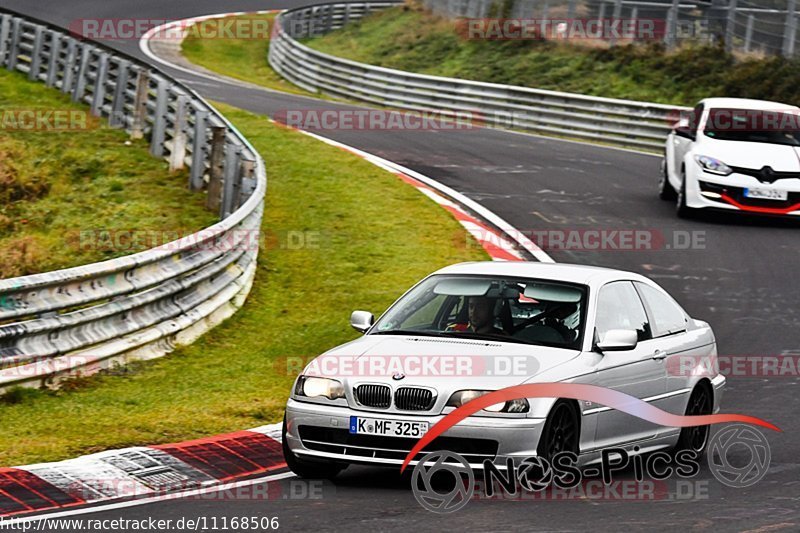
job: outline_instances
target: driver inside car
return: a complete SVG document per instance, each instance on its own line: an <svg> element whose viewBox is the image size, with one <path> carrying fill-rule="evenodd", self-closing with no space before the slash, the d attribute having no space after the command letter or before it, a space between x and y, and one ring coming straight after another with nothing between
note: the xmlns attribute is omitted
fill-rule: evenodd
<svg viewBox="0 0 800 533"><path fill-rule="evenodd" d="M459 331L485 334L506 335L505 331L494 326L496 317L495 310L497 306L498 298L492 298L484 296L474 296L469 298L468 305L468 311L469 323L456 323L448 325L447 331Z"/></svg>

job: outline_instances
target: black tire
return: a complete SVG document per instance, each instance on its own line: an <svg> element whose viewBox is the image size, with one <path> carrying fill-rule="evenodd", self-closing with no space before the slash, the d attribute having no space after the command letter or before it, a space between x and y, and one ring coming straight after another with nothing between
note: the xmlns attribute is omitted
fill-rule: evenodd
<svg viewBox="0 0 800 533"><path fill-rule="evenodd" d="M710 425L698 426L682 428L678 442L674 449L675 452L687 450L696 452L701 458L707 445L710 431ZM687 406L685 414L690 416L711 414L713 409L713 394L709 386L704 383L700 383L695 387L690 396Z"/></svg>
<svg viewBox="0 0 800 533"><path fill-rule="evenodd" d="M537 455L549 461L558 453L567 451L578 454L579 449L580 427L577 411L573 403L565 400L557 400L547 417L537 448Z"/></svg>
<svg viewBox="0 0 800 533"><path fill-rule="evenodd" d="M667 171L667 166L666 157L662 162L661 177L659 181L659 198L666 201L676 201L677 197L677 193L668 180Z"/></svg>
<svg viewBox="0 0 800 533"><path fill-rule="evenodd" d="M686 205L686 181L685 170L681 170L681 185L676 197L676 212L678 217L683 218L691 218L693 210Z"/></svg>
<svg viewBox="0 0 800 533"><path fill-rule="evenodd" d="M345 464L322 459L311 461L298 458L291 450L287 444L286 433L286 420L284 416L282 431L282 447L284 458L289 469L299 477L307 479L332 479L348 466Z"/></svg>

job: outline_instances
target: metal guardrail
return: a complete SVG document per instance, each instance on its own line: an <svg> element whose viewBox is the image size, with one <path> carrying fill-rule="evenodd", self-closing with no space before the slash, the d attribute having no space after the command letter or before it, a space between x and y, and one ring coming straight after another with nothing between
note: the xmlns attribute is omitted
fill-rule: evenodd
<svg viewBox="0 0 800 533"><path fill-rule="evenodd" d="M613 145L660 151L670 127L687 108L659 104L589 96L577 94L424 75L368 65L324 54L300 43L297 39L323 35L371 12L402 4L396 1L359 3L330 3L284 11L277 19L269 50L269 62L274 69L291 82L311 92L322 92L338 97L405 110L474 117L487 125L595 141Z"/></svg>
<svg viewBox="0 0 800 533"><path fill-rule="evenodd" d="M108 118L111 126L126 129L133 137L150 139L151 154L168 159L171 169L190 167L189 188L208 190L207 207L220 212L220 222L199 232L151 250L89 265L0 281L0 394L13 386L54 387L67 376L86 375L129 360L156 358L183 344L187 344L234 313L243 303L253 282L258 250L258 237L267 182L264 163L254 148L221 114L190 89L157 70L123 54L66 34L61 29L0 9L0 67L21 72L88 105L95 116Z"/></svg>

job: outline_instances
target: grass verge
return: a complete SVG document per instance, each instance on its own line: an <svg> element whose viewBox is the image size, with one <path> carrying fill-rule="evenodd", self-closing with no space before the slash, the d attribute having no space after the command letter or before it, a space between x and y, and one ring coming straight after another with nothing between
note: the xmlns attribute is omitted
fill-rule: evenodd
<svg viewBox="0 0 800 533"><path fill-rule="evenodd" d="M125 132L111 128L89 115L87 106L73 103L67 95L28 80L23 74L1 70L0 75L0 252L0 279L80 265L124 255L149 248L148 240L168 229L185 233L191 233L216 222L216 215L204 209L205 195L187 190L188 174L182 171L169 174L167 164L150 156L146 141L131 141ZM129 240L119 246L108 240L97 240L100 231L116 232L133 230L151 236L142 240Z"/></svg>
<svg viewBox="0 0 800 533"><path fill-rule="evenodd" d="M261 251L255 283L247 303L240 312L192 345L159 360L131 365L112 375L99 375L79 381L59 392L28 391L10 396L0 407L0 465L8 466L69 458L82 454L133 445L173 442L280 421L290 386L298 370L295 358L307 359L358 335L348 325L349 310L358 308L380 313L404 290L433 269L459 261L488 258L449 214L401 180L348 153L268 122L263 117L223 105L218 106L266 158L269 183L263 226L270 247Z"/></svg>
<svg viewBox="0 0 800 533"><path fill-rule="evenodd" d="M365 63L419 73L609 97L649 101L680 105L693 105L699 99L712 96L748 97L800 104L800 58L788 59L778 57L737 59L718 45L687 45L670 52L658 43L620 46L609 48L593 44L569 44L535 40L466 40L465 22L447 20L430 14L414 3L376 13L324 37L304 40L305 44L322 52Z"/></svg>
<svg viewBox="0 0 800 533"><path fill-rule="evenodd" d="M307 95L311 94L285 80L268 65L269 39L205 39L201 37L210 33L220 23L215 21L199 22L199 31L190 32L186 39L182 42L182 54L193 63L232 78L288 93ZM247 14L225 18L226 22L231 21L235 24L246 24L249 20L267 21L271 32L275 14Z"/></svg>

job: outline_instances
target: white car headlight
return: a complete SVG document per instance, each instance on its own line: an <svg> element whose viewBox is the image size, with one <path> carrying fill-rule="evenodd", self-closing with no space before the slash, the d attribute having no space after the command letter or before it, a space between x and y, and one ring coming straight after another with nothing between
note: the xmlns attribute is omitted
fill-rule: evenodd
<svg viewBox="0 0 800 533"><path fill-rule="evenodd" d="M515 413L524 413L529 411L529 404L527 399L523 398L491 405L485 408L484 411L492 412ZM459 407L491 391L471 390L462 390L452 394L446 405L452 407Z"/></svg>
<svg viewBox="0 0 800 533"><path fill-rule="evenodd" d="M325 397L331 400L345 398L345 394L343 384L339 381L333 379L309 376L299 376L295 390L296 396L303 396L311 398L318 397Z"/></svg>
<svg viewBox="0 0 800 533"><path fill-rule="evenodd" d="M731 168L720 160L708 156L700 155L695 155L696 162L707 172L714 174L726 176L733 172Z"/></svg>

